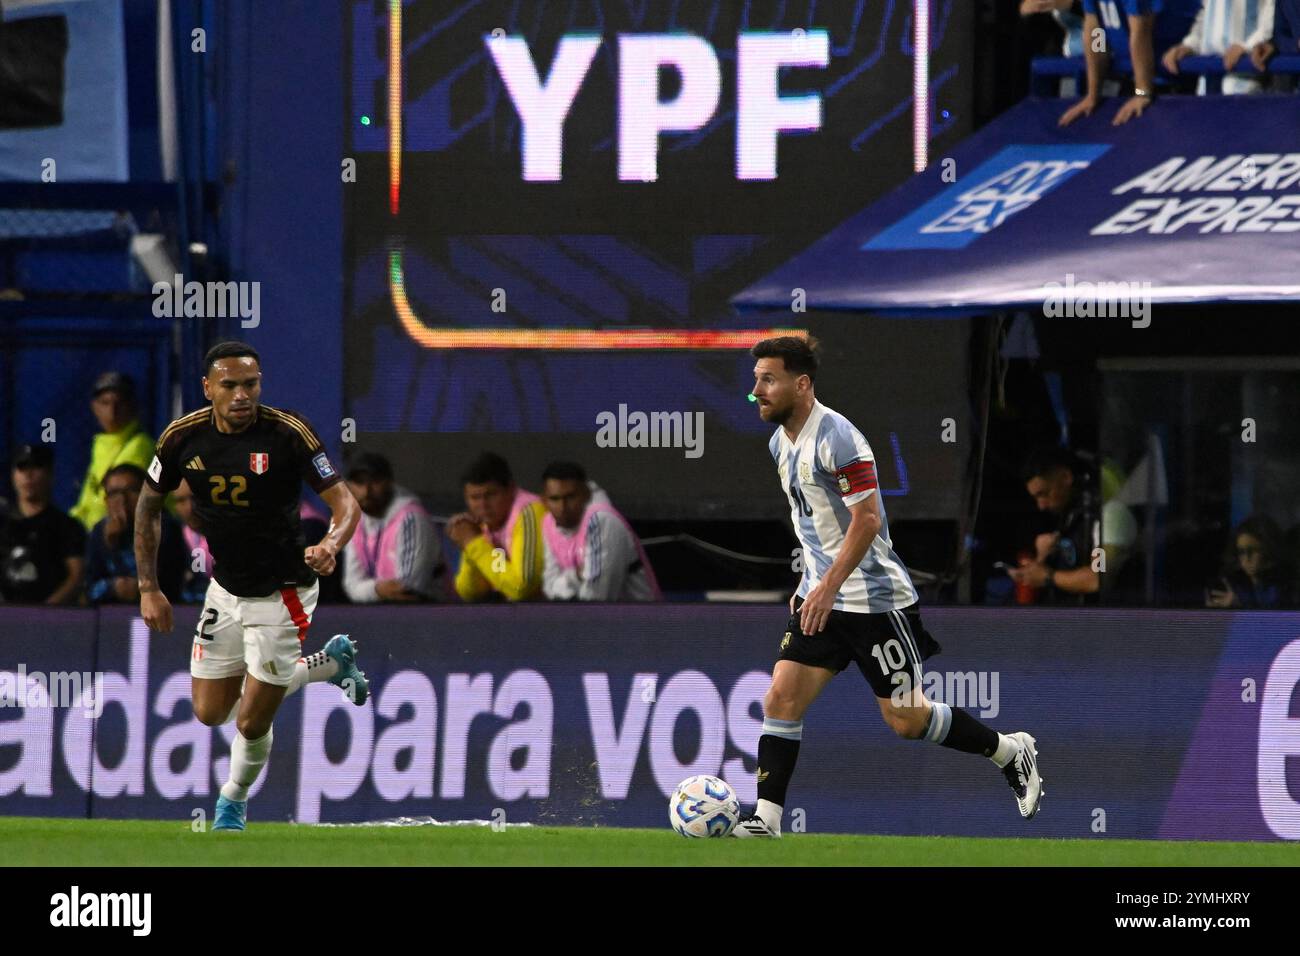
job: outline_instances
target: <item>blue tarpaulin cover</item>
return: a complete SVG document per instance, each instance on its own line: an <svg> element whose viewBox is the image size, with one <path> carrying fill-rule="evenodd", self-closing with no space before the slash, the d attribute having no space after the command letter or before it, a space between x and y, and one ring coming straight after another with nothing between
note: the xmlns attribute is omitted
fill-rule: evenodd
<svg viewBox="0 0 1300 956"><path fill-rule="evenodd" d="M1060 100L1026 100L969 138L947 156L934 156L928 169L847 221L732 300L738 308L790 308L795 289L805 290L807 308L907 312L1034 306L1088 283L1122 283L1146 293L1148 302L1265 301L1300 300L1300 96L1165 97L1128 125L1110 125L1120 101L1111 100L1089 118L1062 129L1056 123L1066 105Z"/></svg>

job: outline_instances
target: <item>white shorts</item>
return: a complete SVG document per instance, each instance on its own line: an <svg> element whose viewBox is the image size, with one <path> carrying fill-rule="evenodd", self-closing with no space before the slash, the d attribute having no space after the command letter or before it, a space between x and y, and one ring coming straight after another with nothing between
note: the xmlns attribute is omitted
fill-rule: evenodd
<svg viewBox="0 0 1300 956"><path fill-rule="evenodd" d="M305 588L287 587L266 597L251 598L232 595L213 578L207 589L202 613L194 638L191 657L191 676L202 679L219 679L249 673L264 683L279 686L288 685L296 663L303 657L302 647L319 595L318 581Z"/></svg>

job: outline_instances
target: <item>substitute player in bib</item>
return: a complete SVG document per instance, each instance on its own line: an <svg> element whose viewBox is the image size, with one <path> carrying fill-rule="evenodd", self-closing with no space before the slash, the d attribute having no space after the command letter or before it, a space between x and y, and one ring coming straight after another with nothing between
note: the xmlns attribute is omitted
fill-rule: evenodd
<svg viewBox="0 0 1300 956"><path fill-rule="evenodd" d="M805 712L829 681L854 661L872 687L885 722L901 737L927 740L959 751L986 756L999 766L1015 792L1023 818L1036 814L1042 794L1034 738L1023 732L1003 736L962 710L924 697L922 660L941 649L921 624L917 595L906 569L892 549L884 508L877 487L873 454L865 439L847 419L817 401L813 391L817 364L815 341L790 336L762 340L751 351L756 360L754 393L762 420L779 426L769 443L783 490L790 500L795 531L803 550L804 570L764 704L764 720L758 748L758 799L756 812L743 818L732 833L738 837L779 837L786 793L800 747Z"/></svg>
<svg viewBox="0 0 1300 956"><path fill-rule="evenodd" d="M330 574L359 520L360 508L309 424L294 413L260 404L261 372L257 351L242 342L224 342L211 349L205 358L204 393L212 404L172 422L160 437L136 511L135 542L142 616L150 628L167 633L173 628L172 608L158 586L157 559L161 510L165 496L184 478L194 494L194 512L212 555L211 579L191 651L192 699L195 716L209 727L236 721L238 732L232 745L229 778L217 801L213 830L244 830L249 792L270 756L273 719L284 697L308 683L327 681L343 687L355 704L365 703L369 685L355 663L355 647L346 635L334 635L321 651L304 657L302 649L319 593L317 574ZM305 480L332 510L329 530L320 542L306 547L299 519L300 486Z"/></svg>

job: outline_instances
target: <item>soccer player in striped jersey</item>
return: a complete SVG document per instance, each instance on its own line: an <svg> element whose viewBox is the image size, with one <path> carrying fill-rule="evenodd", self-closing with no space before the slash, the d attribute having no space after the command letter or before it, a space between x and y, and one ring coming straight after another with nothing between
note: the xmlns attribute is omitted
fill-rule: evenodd
<svg viewBox="0 0 1300 956"><path fill-rule="evenodd" d="M805 712L831 678L855 662L874 691L884 721L899 735L990 758L1001 769L1017 797L1021 815L1027 819L1037 812L1042 794L1034 738L1027 733L999 734L959 708L925 698L922 661L941 649L921 623L918 596L904 564L894 552L875 474L874 456L864 437L847 419L817 401L813 388L818 364L815 340L789 336L763 340L753 347L756 398L762 419L778 426L769 443L783 491L791 502L793 526L802 548L804 569L764 703L764 720L758 748L758 798L756 812L741 819L732 835L739 837L780 837L783 807L800 746Z"/></svg>
<svg viewBox="0 0 1300 956"><path fill-rule="evenodd" d="M260 404L262 374L257 351L242 342L223 342L205 356L203 389L211 404L172 422L160 437L136 510L135 547L142 618L151 629L166 633L173 628L172 607L157 585L160 515L164 498L185 479L194 494L193 513L207 540L214 566L191 650L192 701L196 719L212 727L236 721L228 779L218 797L212 830L244 830L249 792L270 757L273 720L284 697L308 683L327 681L342 687L355 705L365 704L369 683L355 665L355 646L346 635L335 635L317 652L304 657L303 646L319 594L318 574L330 574L357 524L361 509L310 425L296 413ZM301 483L308 483L331 509L331 526L321 542L307 545L299 520Z"/></svg>

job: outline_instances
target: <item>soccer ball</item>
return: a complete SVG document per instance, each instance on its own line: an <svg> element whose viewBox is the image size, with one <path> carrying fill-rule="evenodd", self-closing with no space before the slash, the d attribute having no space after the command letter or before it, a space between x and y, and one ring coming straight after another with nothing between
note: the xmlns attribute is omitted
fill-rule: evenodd
<svg viewBox="0 0 1300 956"><path fill-rule="evenodd" d="M686 837L727 837L738 822L740 812L739 801L734 791L726 782L715 776L697 775L682 781L671 796L669 808L671 825L676 832Z"/></svg>

